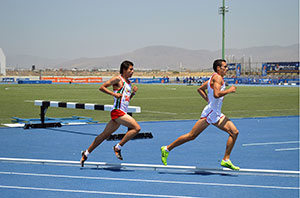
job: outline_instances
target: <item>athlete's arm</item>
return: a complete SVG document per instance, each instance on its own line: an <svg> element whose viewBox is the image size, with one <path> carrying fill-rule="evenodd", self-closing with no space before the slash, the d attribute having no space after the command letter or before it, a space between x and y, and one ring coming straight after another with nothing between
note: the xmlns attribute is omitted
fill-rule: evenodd
<svg viewBox="0 0 300 198"><path fill-rule="evenodd" d="M215 75L213 79L212 80L213 85L214 95L215 98L219 98L226 95L230 93L235 93L236 89L236 88L233 84L230 88L223 91L221 91L221 88L223 81L222 77L218 75Z"/></svg>
<svg viewBox="0 0 300 198"><path fill-rule="evenodd" d="M114 77L104 83L99 89L101 91L105 93L113 96L117 98L119 98L123 95L119 93L114 93L114 92L108 89L108 87L112 86L116 89L120 88L119 85L120 79L117 75L116 77Z"/></svg>
<svg viewBox="0 0 300 198"><path fill-rule="evenodd" d="M198 92L204 100L208 102L208 97L206 91L205 91L207 88L208 81L207 81L201 85L197 90Z"/></svg>
<svg viewBox="0 0 300 198"><path fill-rule="evenodd" d="M133 90L131 94L130 99L135 95L138 89L136 86L133 86Z"/></svg>

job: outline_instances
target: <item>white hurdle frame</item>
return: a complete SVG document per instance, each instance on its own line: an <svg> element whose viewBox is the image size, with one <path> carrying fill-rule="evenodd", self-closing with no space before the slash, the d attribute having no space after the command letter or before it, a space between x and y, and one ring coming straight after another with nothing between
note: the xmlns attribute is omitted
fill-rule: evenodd
<svg viewBox="0 0 300 198"><path fill-rule="evenodd" d="M41 113L40 114L41 123L39 124L25 124L24 128L27 129L32 128L36 128L57 127L61 127L61 123L58 122L54 123L45 123L45 116L48 108L51 107L65 108L78 109L93 110L110 111L113 109L113 105L107 105L95 104L87 103L67 102L54 101L40 100L34 100L34 105L36 106L40 106ZM131 117L133 113L141 113L141 107L137 106L130 106L128 108L128 112L127 112Z"/></svg>
<svg viewBox="0 0 300 198"><path fill-rule="evenodd" d="M77 109L95 110L110 111L113 109L113 105L105 105L86 103L68 102L53 101L39 100L35 100L34 102L35 106L39 106L56 107L68 108ZM128 113L141 113L141 107L137 106L129 106L128 109Z"/></svg>

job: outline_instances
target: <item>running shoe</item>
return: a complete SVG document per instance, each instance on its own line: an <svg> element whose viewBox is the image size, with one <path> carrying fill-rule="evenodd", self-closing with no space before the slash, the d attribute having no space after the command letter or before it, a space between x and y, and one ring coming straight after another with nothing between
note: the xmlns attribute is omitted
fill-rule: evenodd
<svg viewBox="0 0 300 198"><path fill-rule="evenodd" d="M123 160L121 153L121 150L117 149L116 146L116 144L113 148L114 151L116 156L119 160Z"/></svg>
<svg viewBox="0 0 300 198"><path fill-rule="evenodd" d="M162 146L161 149L161 160L162 162L166 167L167 163L167 158L169 154L168 150L167 152L165 148L167 147L166 146Z"/></svg>
<svg viewBox="0 0 300 198"><path fill-rule="evenodd" d="M229 168L233 170L240 170L240 168L236 166L235 167L229 159L227 162L223 160L222 159L221 166Z"/></svg>
<svg viewBox="0 0 300 198"><path fill-rule="evenodd" d="M87 159L87 156L85 155L85 151L83 151L81 152L82 156L82 157L80 161L81 167L84 167L84 163Z"/></svg>

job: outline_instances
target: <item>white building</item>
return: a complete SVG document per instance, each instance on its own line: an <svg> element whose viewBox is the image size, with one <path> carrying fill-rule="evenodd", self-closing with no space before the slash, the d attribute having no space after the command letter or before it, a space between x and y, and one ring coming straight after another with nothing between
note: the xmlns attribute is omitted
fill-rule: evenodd
<svg viewBox="0 0 300 198"><path fill-rule="evenodd" d="M0 74L4 75L5 77L6 75L6 58L2 49L0 47Z"/></svg>

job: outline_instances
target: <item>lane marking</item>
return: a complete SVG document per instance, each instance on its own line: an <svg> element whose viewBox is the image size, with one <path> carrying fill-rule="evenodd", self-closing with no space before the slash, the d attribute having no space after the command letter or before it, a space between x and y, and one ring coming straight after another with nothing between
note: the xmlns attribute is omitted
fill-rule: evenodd
<svg viewBox="0 0 300 198"><path fill-rule="evenodd" d="M93 166L98 168L101 167L120 169L123 168L131 168L135 169L144 168L155 170L155 171L160 169L169 170L176 170L201 171L207 172L230 173L238 174L241 173L268 173L289 174L295 174L299 175L300 171L281 170L259 169L249 169L243 168L238 171L234 171L228 168L203 168L195 166L187 166L171 165L163 166L165 165L149 164L142 164L126 163L122 163L116 164L104 162L91 162L89 161L84 163L87 166ZM49 165L47 164L66 166L80 166L80 165L79 161L61 160L53 160L37 159L15 158L0 158L0 161L16 163L20 163L45 164Z"/></svg>
<svg viewBox="0 0 300 198"><path fill-rule="evenodd" d="M300 187L294 187L274 186L254 185L234 184L211 183L197 182L174 181L168 180L158 180L138 179L120 178L100 177L80 176L65 175L45 174L28 173L16 172L0 172L0 174L13 175L27 176L48 177L61 178L78 179L99 180L121 181L130 182L137 182L154 183L175 184L196 185L216 186L231 187L255 188L272 189L293 190L299 190L300 188Z"/></svg>
<svg viewBox="0 0 300 198"><path fill-rule="evenodd" d="M269 145L273 145L277 144L275 145L282 144L293 144L298 143L298 145L300 141L287 141L283 142L272 142L260 143L256 143L242 144L242 146L256 146Z"/></svg>
<svg viewBox="0 0 300 198"><path fill-rule="evenodd" d="M264 112L269 111L267 112L272 112L276 111L274 112L281 111L279 112L284 111L297 111L297 109L267 109L263 110L259 109L261 110L251 110L251 112ZM223 111L226 113L231 112L229 113L244 112L249 112L249 110L236 110L232 111Z"/></svg>
<svg viewBox="0 0 300 198"><path fill-rule="evenodd" d="M143 110L143 112L149 113L162 114L176 115L178 114L176 113L167 112L155 111Z"/></svg>
<svg viewBox="0 0 300 198"><path fill-rule="evenodd" d="M287 151L296 150L300 150L300 148L283 148L281 149L275 149L275 151Z"/></svg>
<svg viewBox="0 0 300 198"><path fill-rule="evenodd" d="M34 187L18 186L14 186L0 185L0 188L14 189L25 190L47 191L58 192L63 192L78 193L97 194L113 195L128 196L150 197L154 197L171 198L202 198L200 197L179 196L167 195L147 194L129 193L115 192L97 191L80 190L66 189L47 188Z"/></svg>

